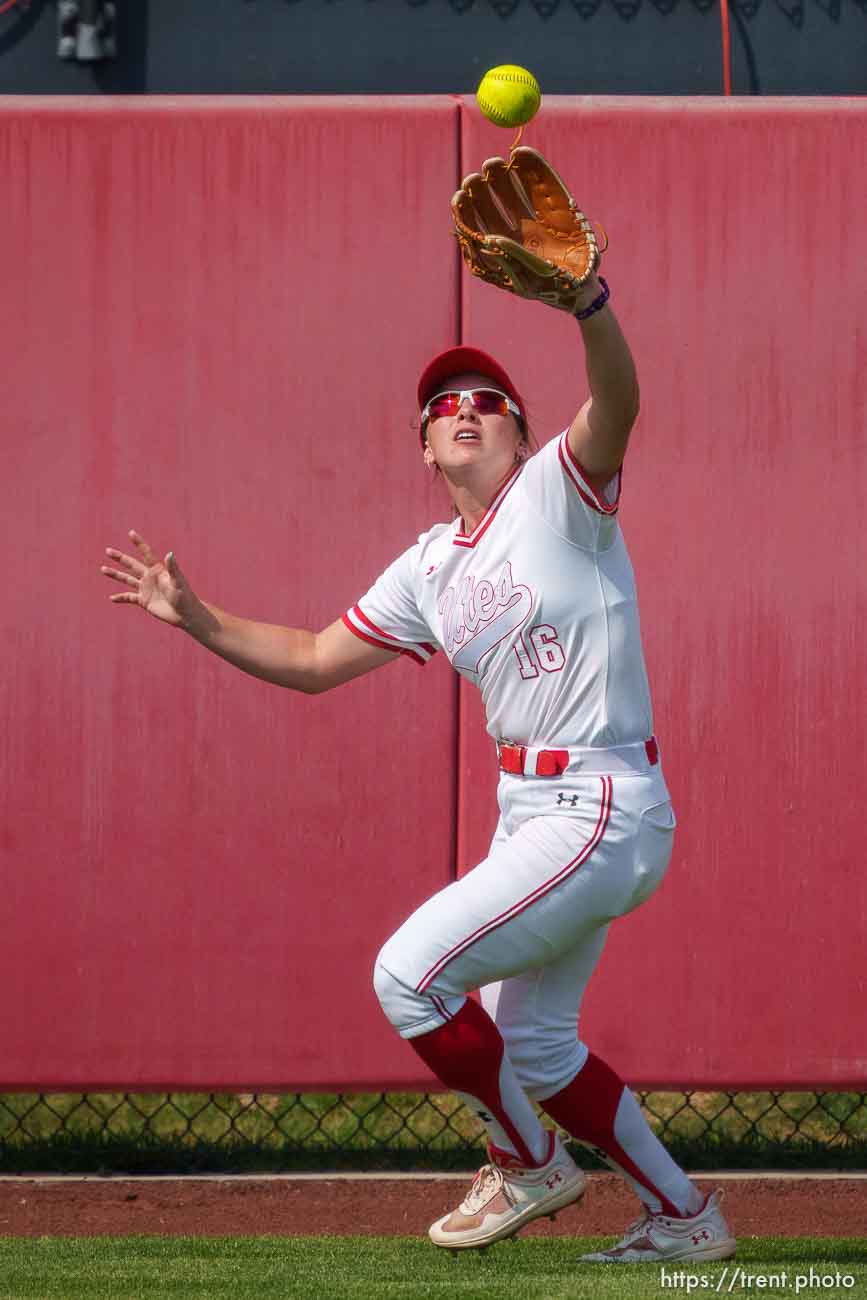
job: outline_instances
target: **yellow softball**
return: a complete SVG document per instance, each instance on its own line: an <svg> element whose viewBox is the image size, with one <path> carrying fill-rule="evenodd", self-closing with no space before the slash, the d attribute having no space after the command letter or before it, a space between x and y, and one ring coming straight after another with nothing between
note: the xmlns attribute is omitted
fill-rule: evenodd
<svg viewBox="0 0 867 1300"><path fill-rule="evenodd" d="M525 68L515 65L501 65L491 69L484 75L476 93L477 102L483 114L496 124L503 127L515 127L525 125L538 111L541 101L540 87L534 76Z"/></svg>

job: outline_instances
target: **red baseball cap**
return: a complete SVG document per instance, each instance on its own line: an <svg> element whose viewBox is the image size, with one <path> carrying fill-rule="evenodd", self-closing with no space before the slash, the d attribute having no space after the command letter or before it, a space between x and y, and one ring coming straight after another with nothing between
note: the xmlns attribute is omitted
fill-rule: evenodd
<svg viewBox="0 0 867 1300"><path fill-rule="evenodd" d="M423 409L430 397L438 391L444 381L456 374L475 372L488 376L524 411L523 399L504 368L490 355L476 348L468 346L459 346L448 350L438 355L426 366L419 380L417 393L419 409ZM424 436L422 432L421 440L424 445Z"/></svg>

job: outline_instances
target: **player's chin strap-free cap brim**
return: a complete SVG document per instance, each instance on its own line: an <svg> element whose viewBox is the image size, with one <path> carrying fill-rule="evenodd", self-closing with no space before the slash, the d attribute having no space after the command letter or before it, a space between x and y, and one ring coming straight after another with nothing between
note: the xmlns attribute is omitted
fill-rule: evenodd
<svg viewBox="0 0 867 1300"><path fill-rule="evenodd" d="M495 359L482 350L467 346L460 346L448 350L433 358L424 370L419 380L417 393L419 410L423 409L429 399L441 389L444 382L456 375L468 373L477 373L490 377L524 412L524 404L520 394L507 373ZM424 446L424 434L421 439Z"/></svg>

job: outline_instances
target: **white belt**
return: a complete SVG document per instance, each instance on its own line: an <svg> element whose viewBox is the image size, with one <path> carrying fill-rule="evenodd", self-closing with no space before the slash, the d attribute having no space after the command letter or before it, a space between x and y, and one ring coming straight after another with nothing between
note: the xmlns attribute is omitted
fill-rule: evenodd
<svg viewBox="0 0 867 1300"><path fill-rule="evenodd" d="M660 762L658 744L654 736L645 741L605 748L596 747L560 749L521 746L507 741L499 741L497 745L500 770L517 775L531 775L549 777L586 772L604 773L622 771L638 772L650 770Z"/></svg>

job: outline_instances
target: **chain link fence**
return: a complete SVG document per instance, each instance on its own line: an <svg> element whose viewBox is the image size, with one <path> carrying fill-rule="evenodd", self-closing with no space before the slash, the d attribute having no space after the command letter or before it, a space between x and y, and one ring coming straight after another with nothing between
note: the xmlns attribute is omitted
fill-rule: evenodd
<svg viewBox="0 0 867 1300"><path fill-rule="evenodd" d="M476 1168L484 1152L484 1131L477 1117L451 1094L135 1094L0 1094L0 1170L7 1173L66 1172L126 1173L265 1172L338 1169L379 1170L455 1170ZM636 1092L648 1120L677 1160L688 1169L795 1168L855 1169L867 1167L867 1093L793 1092L781 1091L751 1092ZM579 1157L585 1167L594 1167L595 1157L582 1148Z"/></svg>

